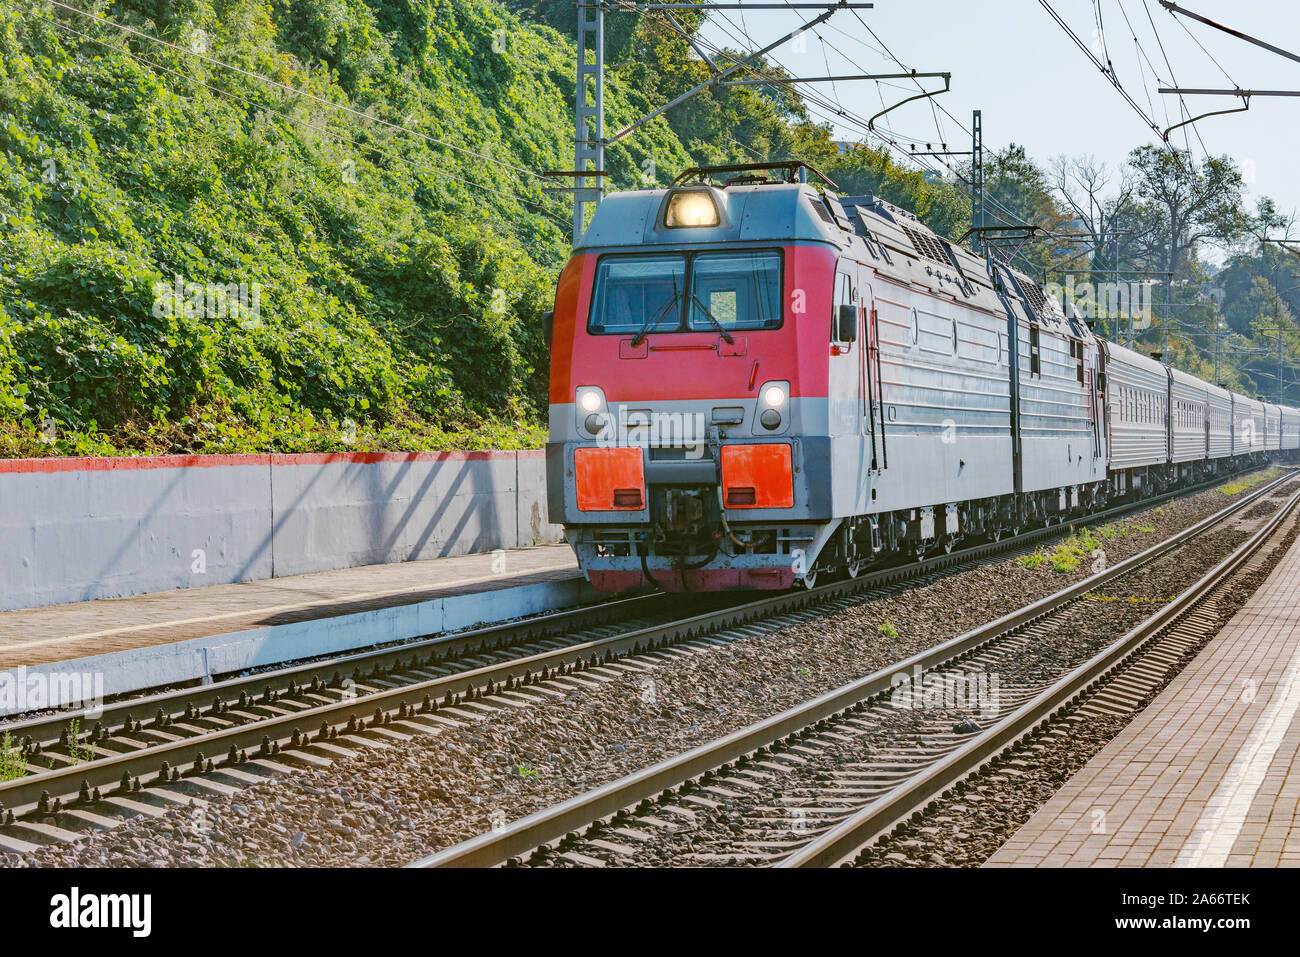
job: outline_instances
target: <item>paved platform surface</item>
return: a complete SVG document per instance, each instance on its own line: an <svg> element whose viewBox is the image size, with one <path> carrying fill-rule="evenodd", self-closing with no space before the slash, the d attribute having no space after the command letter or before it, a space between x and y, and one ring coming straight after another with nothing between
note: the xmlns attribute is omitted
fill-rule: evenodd
<svg viewBox="0 0 1300 957"><path fill-rule="evenodd" d="M1166 867L1300 866L1300 568L1300 545L1298 541L1240 611L1167 688L1033 817L985 865L997 867L1113 866Z"/></svg>
<svg viewBox="0 0 1300 957"><path fill-rule="evenodd" d="M567 543L429 560L367 566L257 581L169 591L130 597L0 612L0 670L67 660L238 631L242 629L325 618L419 602L449 596L580 577L575 558Z"/></svg>

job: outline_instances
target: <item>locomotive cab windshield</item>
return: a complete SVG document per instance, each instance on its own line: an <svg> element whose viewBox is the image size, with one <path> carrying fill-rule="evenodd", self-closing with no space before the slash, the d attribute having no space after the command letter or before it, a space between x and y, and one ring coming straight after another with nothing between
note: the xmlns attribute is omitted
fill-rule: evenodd
<svg viewBox="0 0 1300 957"><path fill-rule="evenodd" d="M596 335L632 335L639 341L647 335L684 332L720 332L725 337L735 331L776 329L782 325L782 253L778 250L718 251L658 254L610 254L601 257L596 270L588 331Z"/></svg>

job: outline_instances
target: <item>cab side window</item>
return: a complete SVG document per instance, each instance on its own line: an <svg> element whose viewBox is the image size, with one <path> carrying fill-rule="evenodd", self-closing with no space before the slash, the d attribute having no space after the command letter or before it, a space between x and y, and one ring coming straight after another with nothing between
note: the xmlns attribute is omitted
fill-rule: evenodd
<svg viewBox="0 0 1300 957"><path fill-rule="evenodd" d="M837 272L835 279L835 291L831 327L831 342L842 342L839 338L839 319L841 307L847 305L856 305L851 275L844 272Z"/></svg>

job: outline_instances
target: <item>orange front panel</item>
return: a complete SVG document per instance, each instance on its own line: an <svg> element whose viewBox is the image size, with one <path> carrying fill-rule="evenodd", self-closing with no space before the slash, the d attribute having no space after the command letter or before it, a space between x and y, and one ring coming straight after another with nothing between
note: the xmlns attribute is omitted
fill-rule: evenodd
<svg viewBox="0 0 1300 957"><path fill-rule="evenodd" d="M575 450L576 501L580 511L636 511L645 508L645 492L643 450L638 447L580 448Z"/></svg>
<svg viewBox="0 0 1300 957"><path fill-rule="evenodd" d="M721 448L721 464L725 506L729 509L744 508L789 508L794 506L791 447L787 444L761 444L757 445L726 445Z"/></svg>

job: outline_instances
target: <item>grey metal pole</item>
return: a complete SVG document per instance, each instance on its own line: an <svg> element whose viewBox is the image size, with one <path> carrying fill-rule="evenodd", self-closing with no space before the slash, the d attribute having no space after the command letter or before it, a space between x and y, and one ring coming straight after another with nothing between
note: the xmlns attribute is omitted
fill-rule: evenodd
<svg viewBox="0 0 1300 957"><path fill-rule="evenodd" d="M1220 355L1221 333L1221 323L1216 322L1215 334L1214 363L1214 368L1213 385L1218 386L1220 379Z"/></svg>
<svg viewBox="0 0 1300 957"><path fill-rule="evenodd" d="M1114 276L1115 302L1119 302L1120 248L1120 236L1117 232L1115 239ZM1130 299L1128 306L1128 348L1134 348L1135 340L1133 313L1133 304Z"/></svg>
<svg viewBox="0 0 1300 957"><path fill-rule="evenodd" d="M577 70L575 100L575 171L580 173L585 170L604 171L603 84L604 60L603 7L599 1L577 0ZM579 175L575 181L573 208L573 244L578 244L585 230L587 206L598 204L603 195L602 177L590 177Z"/></svg>
<svg viewBox="0 0 1300 957"><path fill-rule="evenodd" d="M1280 314L1277 319L1278 327L1277 331L1278 345L1278 365L1277 404L1281 406L1283 397L1283 349L1282 328L1280 324Z"/></svg>

